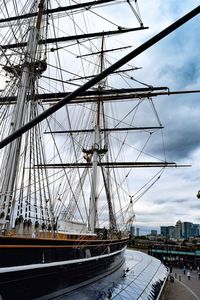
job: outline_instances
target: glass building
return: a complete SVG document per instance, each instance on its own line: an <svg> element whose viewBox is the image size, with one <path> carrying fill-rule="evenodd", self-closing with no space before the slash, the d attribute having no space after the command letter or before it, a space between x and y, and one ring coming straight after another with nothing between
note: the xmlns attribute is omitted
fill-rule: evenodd
<svg viewBox="0 0 200 300"><path fill-rule="evenodd" d="M163 235L164 238L168 239L169 237L169 230L168 226L162 226L160 227L161 235Z"/></svg>
<svg viewBox="0 0 200 300"><path fill-rule="evenodd" d="M192 237L192 225L194 225L190 222L183 222L182 225L182 234L184 239L188 239L191 235Z"/></svg>

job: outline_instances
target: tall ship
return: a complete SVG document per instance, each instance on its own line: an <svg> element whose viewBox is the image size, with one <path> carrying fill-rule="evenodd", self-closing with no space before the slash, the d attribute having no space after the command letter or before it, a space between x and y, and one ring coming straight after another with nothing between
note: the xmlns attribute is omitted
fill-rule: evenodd
<svg viewBox="0 0 200 300"><path fill-rule="evenodd" d="M123 61L119 67L112 70L113 64L127 54L136 35L148 28L143 25L137 1L100 0L96 1L70 1L66 0L14 1L1 1L0 32L1 43L0 50L0 79L1 83L0 110L0 149L0 295L2 299L33 299L57 293L61 290L70 291L113 272L124 264L124 254L129 238L128 229L134 218L133 204L156 182L166 167L176 165L150 153L151 149L150 142L162 137L162 125L151 97L152 93L167 92L167 87L155 87L137 80L135 76L140 67ZM139 186L142 175L140 169L150 167L149 178L145 175L145 184ZM121 24L127 20L128 24Z"/></svg>

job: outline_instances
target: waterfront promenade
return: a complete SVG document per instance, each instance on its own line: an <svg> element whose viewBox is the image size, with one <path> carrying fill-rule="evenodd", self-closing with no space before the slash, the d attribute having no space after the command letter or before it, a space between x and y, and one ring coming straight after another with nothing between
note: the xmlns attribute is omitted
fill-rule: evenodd
<svg viewBox="0 0 200 300"><path fill-rule="evenodd" d="M191 278L189 281L186 275L183 274L183 270L179 269L173 269L172 273L175 279L174 282L172 282L168 281L166 293L164 299L165 300L200 300L200 280L198 279L198 275L196 270L191 271Z"/></svg>

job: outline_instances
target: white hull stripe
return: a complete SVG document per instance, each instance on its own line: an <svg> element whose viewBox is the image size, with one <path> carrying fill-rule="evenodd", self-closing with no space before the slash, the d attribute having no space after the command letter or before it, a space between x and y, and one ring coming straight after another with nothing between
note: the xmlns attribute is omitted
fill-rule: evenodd
<svg viewBox="0 0 200 300"><path fill-rule="evenodd" d="M21 271L36 269L43 268L47 268L57 266L67 265L72 264L79 264L83 262L85 262L102 259L107 257L115 255L125 250L126 248L125 246L123 249L116 251L112 253L98 256L82 259L78 259L62 261L49 263L36 264L26 265L19 266L9 267L0 268L0 273L14 272Z"/></svg>

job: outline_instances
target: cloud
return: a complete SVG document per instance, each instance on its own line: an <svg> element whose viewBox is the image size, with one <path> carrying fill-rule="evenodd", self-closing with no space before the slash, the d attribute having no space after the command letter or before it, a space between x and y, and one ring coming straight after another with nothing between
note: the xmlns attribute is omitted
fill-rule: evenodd
<svg viewBox="0 0 200 300"><path fill-rule="evenodd" d="M200 223L199 211L200 209L200 202L196 196L198 190L200 190L200 155L200 98L199 94L183 94L172 96L161 96L153 98L156 109L161 122L165 128L161 131L151 136L151 142L145 147L144 151L153 157L166 159L168 161L173 161L179 164L192 164L191 168L168 169L150 190L146 192L142 198L135 204L136 225L146 227L152 227L163 225L175 225L177 220ZM156 86L167 86L171 91L182 90L194 90L200 89L200 58L199 54L200 40L199 30L200 16L197 16L183 26L143 53L134 60L135 64L144 67L135 74L137 79L143 82ZM145 25L149 25L150 28L147 33L142 34L141 43L157 33L170 24L194 8L199 5L199 1L184 1L184 3L172 0L166 1L146 1L144 0L140 2L141 12ZM137 118L142 122L151 120L152 116L146 112ZM140 172L139 177L141 182L143 176L146 180L148 172L153 177L153 171L145 170ZM134 179L132 181L131 190L135 190L136 186Z"/></svg>
<svg viewBox="0 0 200 300"><path fill-rule="evenodd" d="M154 203L155 204L162 205L166 205L166 199L157 199L159 200L155 200ZM173 200L173 203L177 203L178 204L183 203L188 201L188 199L177 199Z"/></svg>
<svg viewBox="0 0 200 300"><path fill-rule="evenodd" d="M163 77L166 81L166 77L169 78L176 78L176 88L180 88L184 87L184 89L191 85L191 81L194 84L198 82L200 74L200 66L199 68L200 62L200 58L198 57L193 58L191 61L187 61L187 63L181 62L183 63L182 65L178 67L174 65L170 64L172 65L167 64L162 68L161 69L159 75L161 79L161 81Z"/></svg>
<svg viewBox="0 0 200 300"><path fill-rule="evenodd" d="M172 90L182 90L199 89L200 79L200 66L199 47L200 43L199 30L199 23L200 17L197 16L182 27L155 45L150 49L146 51L140 56L136 58L137 64L142 65L143 69L136 74L136 78L144 82L157 86L167 86ZM164 136L164 146L168 160L187 160L191 153L199 148L200 144L199 134L200 130L199 113L200 107L199 96L195 95L180 95L168 97L161 97L155 98L158 113L165 128L163 132ZM192 9L198 4L198 1L184 3L184 5L170 1L164 3L159 1L154 1L150 4L143 1L141 5L142 14L152 26L150 26L150 36L167 25L162 23L170 23ZM163 147L158 139L149 148L155 155L159 155ZM153 7L151 14L147 14L151 6Z"/></svg>

